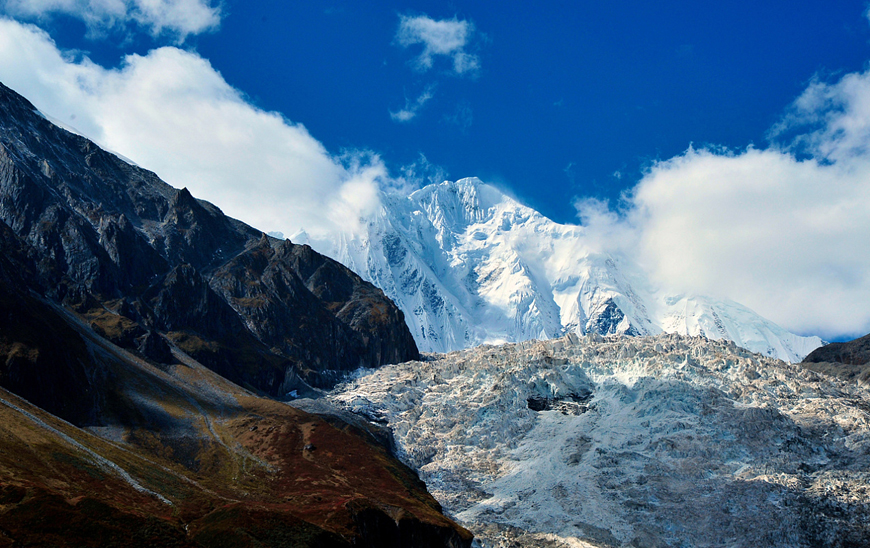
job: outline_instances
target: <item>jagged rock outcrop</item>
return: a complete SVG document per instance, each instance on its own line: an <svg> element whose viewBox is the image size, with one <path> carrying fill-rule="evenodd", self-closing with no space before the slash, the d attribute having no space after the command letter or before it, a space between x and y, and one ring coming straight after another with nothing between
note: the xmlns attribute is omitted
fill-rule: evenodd
<svg viewBox="0 0 870 548"><path fill-rule="evenodd" d="M381 291L365 282L343 266L318 254L306 245L299 246L286 241L278 243L264 235L213 272L210 278L211 285L241 317L245 318L247 327L261 341L302 365L298 373L308 382L317 385L332 384L341 374L368 364L399 363L408 348L416 348L408 329L394 329L405 321L400 311L386 302ZM322 352L324 348L333 349L331 353Z"/></svg>
<svg viewBox="0 0 870 548"><path fill-rule="evenodd" d="M175 190L152 173L125 162L82 137L63 130L42 117L29 102L0 84L0 218L28 248L43 295L59 303L74 307L115 343L138 350L144 332L161 332L189 354L236 382L279 397L301 379L315 386L330 386L342 373L360 366L372 367L419 357L401 312L378 289L335 262L288 241L279 241L223 214L217 207L194 198L187 189Z"/></svg>

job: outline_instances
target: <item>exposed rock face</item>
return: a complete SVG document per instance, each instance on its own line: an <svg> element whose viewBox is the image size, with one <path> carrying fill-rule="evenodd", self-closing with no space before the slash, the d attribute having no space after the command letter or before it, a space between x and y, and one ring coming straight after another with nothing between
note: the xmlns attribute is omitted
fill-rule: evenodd
<svg viewBox="0 0 870 548"><path fill-rule="evenodd" d="M161 332L188 353L234 381L277 397L284 394L300 378L315 386L330 386L344 371L418 358L418 351L399 310L377 289L334 261L287 241L279 241L225 215L213 205L195 199L186 189L175 190L152 173L128 164L85 139L55 126L41 116L29 102L0 84L0 218L24 244L43 295L85 313L113 342L138 350L144 332Z"/></svg>
<svg viewBox="0 0 870 548"><path fill-rule="evenodd" d="M320 255L307 246L299 246L286 241L276 244L265 236L214 271L211 277L211 285L241 317L245 318L247 328L271 348L276 348L302 365L298 371L305 381L317 385L331 385L341 374L368 364L399 363L410 348L417 348L407 329L397 329L405 323L402 313L384 298L383 293L341 265Z"/></svg>
<svg viewBox="0 0 870 548"><path fill-rule="evenodd" d="M170 347L160 334L150 330L137 341L139 353L145 357L159 364L169 364L175 362Z"/></svg>
<svg viewBox="0 0 870 548"><path fill-rule="evenodd" d="M817 363L821 362L840 363L850 365L861 365L870 364L870 335L867 335L851 341L839 343L831 343L817 349L811 353L804 359L804 363Z"/></svg>
<svg viewBox="0 0 870 548"><path fill-rule="evenodd" d="M47 122L23 99L0 85L0 546L339 547L407 547L470 548L472 534L445 517L416 474L394 458L378 438L333 416L322 418L261 395L282 395L301 379L328 386L341 371L419 356L399 311L379 290L309 248L271 239L204 203Z"/></svg>
<svg viewBox="0 0 870 548"><path fill-rule="evenodd" d="M90 358L85 344L49 304L39 299L34 293L41 288L35 281L36 269L25 253L26 247L4 223L0 222L0 240L2 247L0 254L0 385L25 397L42 408L79 424L88 424L93 421L97 410L99 397L92 381L95 372L90 367Z"/></svg>

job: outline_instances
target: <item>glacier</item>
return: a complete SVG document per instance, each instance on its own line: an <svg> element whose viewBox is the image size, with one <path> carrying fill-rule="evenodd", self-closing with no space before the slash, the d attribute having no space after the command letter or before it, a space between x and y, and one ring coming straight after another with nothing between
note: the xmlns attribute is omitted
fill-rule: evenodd
<svg viewBox="0 0 870 548"><path fill-rule="evenodd" d="M487 548L629 546L757 547L870 546L870 394L866 387L832 378L739 348L731 341L666 334L633 337L570 334L558 339L489 346L427 357L424 361L361 370L327 396L332 404L391 428L398 456L417 471L447 512L475 533L479 545Z"/></svg>
<svg viewBox="0 0 870 548"><path fill-rule="evenodd" d="M595 249L584 226L558 224L477 178L429 185L408 195L382 193L379 209L360 221L360 229L316 237L300 232L290 237L297 243L308 243L318 251L341 262L381 289L400 307L421 352L447 352L481 345L560 337L568 333L651 335L669 333L732 340L744 349L796 363L824 342L820 338L795 335L736 302L693 294L671 294L653 285L641 267L623 254Z"/></svg>

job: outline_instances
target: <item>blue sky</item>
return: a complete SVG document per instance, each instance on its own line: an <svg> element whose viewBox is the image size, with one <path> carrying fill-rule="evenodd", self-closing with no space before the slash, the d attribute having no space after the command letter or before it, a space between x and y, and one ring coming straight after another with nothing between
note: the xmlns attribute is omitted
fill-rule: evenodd
<svg viewBox="0 0 870 548"><path fill-rule="evenodd" d="M591 195L614 199L640 178L640 169L656 158L666 159L684 151L693 142L740 147L765 141L765 133L815 74L859 70L870 56L870 27L863 15L864 2L838 2L836 10L821 2L578 2L418 3L411 9L404 3L351 4L324 9L320 2L303 2L282 13L277 2L263 2L236 15L231 4L221 32L198 39L197 49L227 77L266 109L276 109L305 124L328 148L371 147L396 165L411 164L421 152L453 178L475 176L504 183L545 214L564 223L573 217L572 195ZM421 46L399 47L394 40L401 15L423 15L439 20L456 18L475 25L467 48L480 58L480 70L468 75L456 75L447 56L436 58L432 68L424 73L409 66ZM419 96L431 85L433 95L411 122L395 123L387 114Z"/></svg>
<svg viewBox="0 0 870 548"><path fill-rule="evenodd" d="M513 189L523 200L559 222L574 219L573 197L588 195L616 200L622 190L632 187L652 160L669 158L686 150L690 143L739 147L766 143L765 134L815 74L827 79L839 73L860 70L870 55L870 28L864 15L865 1L817 2L643 2L635 1L589 2L409 3L237 2L220 3L221 20L217 28L188 37L182 46L196 51L259 108L278 111L304 125L329 150L370 149L380 154L393 171L418 162L421 153L450 178L477 176ZM123 55L178 41L171 33L154 37L142 26L126 25L92 39L80 18L57 16L37 20L63 49L80 49L105 67L117 66ZM402 16L467 22L471 27L464 50L478 59L479 69L457 75L450 55L434 55L431 69L421 70L413 64L424 48L420 43L403 47L396 39ZM431 97L410 121L398 122L389 116L428 91Z"/></svg>
<svg viewBox="0 0 870 548"><path fill-rule="evenodd" d="M794 331L836 338L870 331L870 227L870 28L866 1L814 2L654 2L346 3L208 0L0 0L0 80L28 97L46 114L78 131L263 230L335 230L377 206L379 189L412 188L431 181L476 176L510 191L523 202L559 222L580 222L610 246L639 258L659 282L739 301Z"/></svg>

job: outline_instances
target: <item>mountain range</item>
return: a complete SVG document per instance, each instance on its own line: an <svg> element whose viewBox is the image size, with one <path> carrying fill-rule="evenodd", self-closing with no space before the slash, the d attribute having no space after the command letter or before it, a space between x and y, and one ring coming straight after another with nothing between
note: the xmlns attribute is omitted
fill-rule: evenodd
<svg viewBox="0 0 870 548"><path fill-rule="evenodd" d="M0 546L357 547L470 548L475 535L480 547L697 546L862 546L870 542L867 469L870 456L870 396L866 390L867 339L817 348L823 341L788 332L737 303L659 289L630 257L597 249L583 226L559 225L476 178L428 186L407 195L382 194L380 208L355 232L314 239L303 233L279 240L227 216L217 207L51 123L26 100L0 84Z"/></svg>
<svg viewBox="0 0 870 548"><path fill-rule="evenodd" d="M290 236L293 241L310 243L314 248L340 262L380 288L401 308L420 350L431 352L448 352L478 345L559 337L567 333L654 335L662 332L731 340L746 349L794 363L824 343L820 338L795 335L736 302L699 295L670 293L654 285L641 267L628 256L598 249L583 226L558 224L480 180L472 178L430 185L408 195L382 194L379 210L361 221L361 230L314 238L303 232Z"/></svg>

